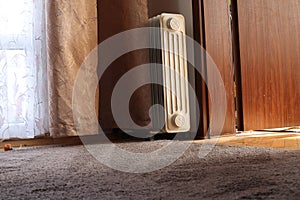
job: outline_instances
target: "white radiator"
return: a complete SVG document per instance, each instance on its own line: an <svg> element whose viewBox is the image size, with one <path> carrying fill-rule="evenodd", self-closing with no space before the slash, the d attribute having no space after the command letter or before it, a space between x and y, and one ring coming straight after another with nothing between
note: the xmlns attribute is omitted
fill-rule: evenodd
<svg viewBox="0 0 300 200"><path fill-rule="evenodd" d="M163 113L156 110L153 111L152 116L152 121L154 129L160 131L169 133L184 132L188 132L190 129L190 111L188 85L188 71L187 54L185 36L185 21L183 16L178 14L168 14L164 13L149 20L150 26L160 28L155 31L151 31L150 34L149 42L156 45L157 49L150 49L150 60L152 64L151 69L151 77L154 82L161 82L164 86L160 86L153 84L152 89L152 100L154 104L161 104L164 108ZM164 50L159 50L158 48L162 48Z"/></svg>

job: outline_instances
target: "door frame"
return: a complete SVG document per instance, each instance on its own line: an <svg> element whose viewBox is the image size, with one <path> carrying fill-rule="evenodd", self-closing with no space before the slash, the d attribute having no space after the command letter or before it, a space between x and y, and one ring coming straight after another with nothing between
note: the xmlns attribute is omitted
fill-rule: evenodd
<svg viewBox="0 0 300 200"><path fill-rule="evenodd" d="M223 79L227 95L227 110L225 122L223 130L221 134L236 134L236 122L234 88L234 75L233 58L232 51L233 53L231 24L229 15L230 11L228 0L193 0L194 39L203 47L216 63L217 66ZM196 91L200 107L200 126L198 131L198 135L202 134L204 138L210 137L208 130L211 117L210 115L212 106L209 97L209 93L205 83L200 74L196 73ZM212 77L208 68L205 54L199 56L195 56L195 61L196 65L203 66L200 73L204 74L205 78ZM213 13L220 13L218 17L214 17ZM213 135L218 135L221 133L210 133ZM198 55L196 51L194 55ZM210 92L216 92L215 90Z"/></svg>

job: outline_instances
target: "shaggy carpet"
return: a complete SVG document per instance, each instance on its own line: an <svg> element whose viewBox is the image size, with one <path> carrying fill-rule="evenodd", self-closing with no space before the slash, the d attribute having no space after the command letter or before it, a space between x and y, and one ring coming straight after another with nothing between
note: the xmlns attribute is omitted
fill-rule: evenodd
<svg viewBox="0 0 300 200"><path fill-rule="evenodd" d="M199 144L193 144L178 160L169 166L160 170L149 173L139 174L133 174L117 171L109 168L99 162L82 146L50 147L35 148L9 152L0 153L0 199L227 199L300 199L300 156L299 151L290 151L264 148L217 146L203 159L198 158ZM121 148L135 150L164 146L167 141L155 141L153 142L129 143L119 144Z"/></svg>

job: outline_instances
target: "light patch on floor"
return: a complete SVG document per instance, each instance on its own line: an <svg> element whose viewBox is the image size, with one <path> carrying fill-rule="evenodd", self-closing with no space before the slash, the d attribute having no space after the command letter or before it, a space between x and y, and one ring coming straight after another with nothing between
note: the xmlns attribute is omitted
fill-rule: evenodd
<svg viewBox="0 0 300 200"><path fill-rule="evenodd" d="M239 134L235 136L222 136L218 138L213 139L211 142L212 143L216 142L218 145L239 146L245 146L264 147L275 148L291 150L300 150L300 133L282 132L247 132ZM201 143L204 141L196 141L196 143Z"/></svg>

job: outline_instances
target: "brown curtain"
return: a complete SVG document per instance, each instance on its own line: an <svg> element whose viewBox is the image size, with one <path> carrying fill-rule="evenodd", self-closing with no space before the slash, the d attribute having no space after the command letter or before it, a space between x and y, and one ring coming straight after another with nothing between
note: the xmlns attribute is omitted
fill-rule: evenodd
<svg viewBox="0 0 300 200"><path fill-rule="evenodd" d="M98 12L99 19L99 41L101 42L114 35L130 29L141 27L146 25L148 21L148 9L147 0L99 0ZM105 130L109 130L115 128L132 129L132 127L118 127L113 118L111 110L111 98L114 87L120 78L131 69L142 64L148 63L148 51L144 50L139 50L127 54L121 57L111 64L108 69L101 78L100 85L100 121L101 127ZM129 107L129 111L133 121L138 125L144 127L150 123L149 111L151 104L151 89L149 85L142 87L135 92L131 98ZM144 80L149 78L150 71L138 78Z"/></svg>
<svg viewBox="0 0 300 200"><path fill-rule="evenodd" d="M49 83L50 115L50 132L52 136L71 136L78 135L74 122L72 108L72 98L75 78L81 65L89 53L96 47L99 42L103 41L113 35L132 28L140 27L146 24L148 20L147 4L147 0L46 0L47 24L47 55ZM100 95L96 92L96 111L97 113L99 105L101 125L103 129L109 129L118 128L113 119L110 108L112 91L119 78L129 70L138 65L148 63L148 55L147 51L138 51L126 55L115 61L101 80L100 85ZM130 108L130 112L134 121L141 126L146 126L150 121L148 112L151 104L150 86L146 86L138 90L131 100ZM97 126L89 126L90 122L87 120L83 121L89 129L84 131L86 134L97 133ZM93 108L84 112L95 112ZM142 78L148 78L148 73ZM85 105L80 105L83 109Z"/></svg>
<svg viewBox="0 0 300 200"><path fill-rule="evenodd" d="M74 83L78 70L87 56L98 44L97 35L97 0L46 0L47 30L47 57L49 88L49 98L50 130L50 134L55 137L58 136L72 136L77 134L74 124L72 109L72 99ZM97 127L94 126L85 132L91 133L96 131ZM95 112L95 110L91 110L90 112ZM98 97L96 95L96 103Z"/></svg>

